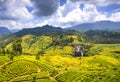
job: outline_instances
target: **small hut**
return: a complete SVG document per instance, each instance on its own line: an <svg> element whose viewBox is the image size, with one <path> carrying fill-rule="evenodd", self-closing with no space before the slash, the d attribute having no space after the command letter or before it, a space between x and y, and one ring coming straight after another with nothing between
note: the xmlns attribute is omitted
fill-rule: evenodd
<svg viewBox="0 0 120 82"><path fill-rule="evenodd" d="M84 55L83 50L84 52L84 47L81 45L74 45L74 56L79 56L83 57Z"/></svg>

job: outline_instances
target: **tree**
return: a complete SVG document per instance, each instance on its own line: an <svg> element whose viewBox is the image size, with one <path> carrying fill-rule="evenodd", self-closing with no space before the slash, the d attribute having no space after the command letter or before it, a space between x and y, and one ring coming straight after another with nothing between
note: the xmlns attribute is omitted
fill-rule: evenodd
<svg viewBox="0 0 120 82"><path fill-rule="evenodd" d="M70 44L71 43L75 40L71 37L69 39Z"/></svg>
<svg viewBox="0 0 120 82"><path fill-rule="evenodd" d="M21 55L22 53L22 44L21 46L22 40L20 39L21 38L17 39L13 42L12 46L12 50L18 55L18 54Z"/></svg>
<svg viewBox="0 0 120 82"><path fill-rule="evenodd" d="M14 57L15 55L16 57L16 53L14 51L10 51L12 52L8 52L10 53L9 56L10 60L13 61Z"/></svg>
<svg viewBox="0 0 120 82"><path fill-rule="evenodd" d="M14 57L14 55L12 54L9 56L11 61L13 61Z"/></svg>
<svg viewBox="0 0 120 82"><path fill-rule="evenodd" d="M37 53L35 58L37 59L35 60L39 60L40 58L39 54Z"/></svg>
<svg viewBox="0 0 120 82"><path fill-rule="evenodd" d="M32 82L35 82L36 80L36 75L35 77L34 75L33 80Z"/></svg>

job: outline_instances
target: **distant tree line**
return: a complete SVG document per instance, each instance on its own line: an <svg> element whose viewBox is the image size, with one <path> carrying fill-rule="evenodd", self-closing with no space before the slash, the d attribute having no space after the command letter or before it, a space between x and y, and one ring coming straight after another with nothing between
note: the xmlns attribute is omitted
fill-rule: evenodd
<svg viewBox="0 0 120 82"><path fill-rule="evenodd" d="M105 43L103 44L108 43L112 43L110 44L116 43L120 43L120 32L118 31L119 32L113 31L109 31L95 30L90 30L86 32L83 34L87 35L87 38L89 42L96 43Z"/></svg>

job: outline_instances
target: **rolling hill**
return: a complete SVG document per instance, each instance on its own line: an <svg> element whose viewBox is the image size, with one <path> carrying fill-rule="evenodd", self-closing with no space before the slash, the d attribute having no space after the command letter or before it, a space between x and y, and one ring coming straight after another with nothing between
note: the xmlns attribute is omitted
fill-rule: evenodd
<svg viewBox="0 0 120 82"><path fill-rule="evenodd" d="M120 44L91 44L87 42L89 41L84 38L88 38L84 35L79 32L74 33L76 34L68 34L66 30L59 28L55 28L51 26L43 26L45 27L32 28L28 29L24 29L18 32L14 33L10 35L5 35L2 37L0 37L1 42L2 41L1 45L5 44L6 42L6 45L0 49L1 54L0 59L0 82L88 82L105 82L107 79L107 82L119 82L120 80L120 74L119 76L120 70L120 53L119 48L120 50ZM74 46L70 44L77 44L79 43L86 47L85 48L85 55L82 57L74 57ZM92 37L94 34L98 33L98 35L104 34L105 37L110 36L115 34L116 38L120 39L119 38L119 34L117 38L116 33L107 33L106 35L106 31L87 31L86 34L87 36L88 34L91 41L90 33ZM20 46L22 46L22 54L15 54L17 50L13 50L13 47L17 45L14 44L20 45L16 47L16 49ZM14 56L13 61L11 58L14 55ZM92 39L95 40L96 37ZM40 57L37 59L35 58Z"/></svg>
<svg viewBox="0 0 120 82"><path fill-rule="evenodd" d="M82 30L86 30L84 31L89 30L116 30L120 29L120 22L104 21L97 21L99 22L90 23L86 23L80 24L66 29Z"/></svg>

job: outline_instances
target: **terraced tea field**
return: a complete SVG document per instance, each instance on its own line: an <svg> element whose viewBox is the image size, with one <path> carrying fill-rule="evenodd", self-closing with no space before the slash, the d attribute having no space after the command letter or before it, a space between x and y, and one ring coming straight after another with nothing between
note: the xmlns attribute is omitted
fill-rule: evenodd
<svg viewBox="0 0 120 82"><path fill-rule="evenodd" d="M4 61L4 63L1 63L0 68L0 82L4 82L5 81L9 82L18 81L31 81L35 80L39 82L39 81L43 81L48 82L46 81L53 82L54 82L54 78L52 78L49 74L50 69L54 69L52 68L47 66L46 64L39 62L35 61L37 62L34 61L26 60L15 59L17 60L11 61ZM37 64L38 63L40 64Z"/></svg>
<svg viewBox="0 0 120 82"><path fill-rule="evenodd" d="M0 56L0 82L120 82L120 55L119 51L120 47L120 44L110 44L112 45L106 44L97 44L91 48L89 53L95 54L93 55L87 56L82 58L78 57L74 57L69 55L65 56L66 55L57 55L56 53L52 53L55 55L49 55L49 49L47 52L44 56L40 56L40 59L38 60L35 59L35 56L23 55L19 56L15 56L14 60L12 61L11 62L8 56L9 55L4 56ZM101 47L101 51L100 49Z"/></svg>
<svg viewBox="0 0 120 82"><path fill-rule="evenodd" d="M118 72L116 71L77 71L73 70L75 71L68 71L58 75L56 78L58 78L58 80L60 80L62 82L119 82L120 80L120 76Z"/></svg>

